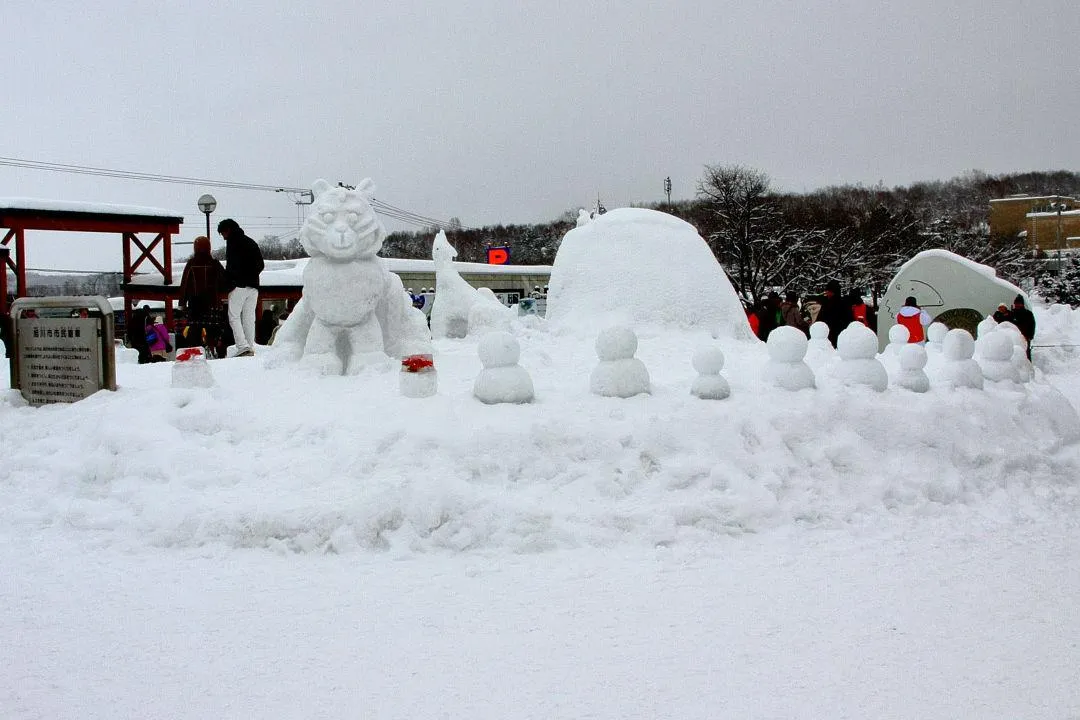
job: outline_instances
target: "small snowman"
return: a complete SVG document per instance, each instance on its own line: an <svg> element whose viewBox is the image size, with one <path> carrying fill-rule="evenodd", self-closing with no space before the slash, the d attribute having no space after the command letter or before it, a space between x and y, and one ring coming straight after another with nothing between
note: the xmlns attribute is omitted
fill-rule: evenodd
<svg viewBox="0 0 1080 720"><path fill-rule="evenodd" d="M590 380L590 388L592 393L603 396L627 398L638 394L650 392L650 378L646 366L635 357L638 341L633 330L625 326L614 326L601 331L596 340L595 348L600 361L591 373Z"/></svg>
<svg viewBox="0 0 1080 720"><path fill-rule="evenodd" d="M889 341L880 355L880 361L885 367L890 378L897 378L901 370L899 359L901 351L909 344L910 333L904 325L896 324L889 329L888 336Z"/></svg>
<svg viewBox="0 0 1080 720"><path fill-rule="evenodd" d="M997 328L998 324L990 315L978 323L976 330L976 337L980 339L992 332Z"/></svg>
<svg viewBox="0 0 1080 720"><path fill-rule="evenodd" d="M975 347L975 342L970 333L962 329L954 329L948 331L942 343L942 352L944 360L941 372L944 385L954 388L964 387L978 389L983 389L984 382L982 370L977 362L973 358Z"/></svg>
<svg viewBox="0 0 1080 720"><path fill-rule="evenodd" d="M182 348L177 351L175 360L172 367L171 384L172 388L194 388L199 387L208 388L214 386L215 382L202 347L197 347Z"/></svg>
<svg viewBox="0 0 1080 720"><path fill-rule="evenodd" d="M722 351L718 346L711 345L698 348L693 355L692 362L693 367L699 374L692 384L691 394L699 398L720 400L730 396L730 387L727 381L721 374L725 359Z"/></svg>
<svg viewBox="0 0 1080 720"><path fill-rule="evenodd" d="M852 322L838 337L838 351L841 359L839 364L833 370L834 377L844 386L865 386L882 393L888 386L888 375L884 366L876 358L878 343L876 334L863 324Z"/></svg>
<svg viewBox="0 0 1080 720"><path fill-rule="evenodd" d="M924 369L927 363L927 351L921 344L908 344L899 350L899 362L900 370L893 383L897 386L918 393L926 393L930 387L929 379Z"/></svg>
<svg viewBox="0 0 1080 720"><path fill-rule="evenodd" d="M1012 338L1006 332L990 331L980 335L976 343L977 361L982 371L984 379L991 382L1020 382L1020 377L1017 368L1013 363L1014 345Z"/></svg>
<svg viewBox="0 0 1080 720"><path fill-rule="evenodd" d="M835 358L836 351L829 339L829 327L826 323L819 321L812 324L809 329L809 339L805 358L807 362L816 365L824 364Z"/></svg>
<svg viewBox="0 0 1080 720"><path fill-rule="evenodd" d="M1033 378L1034 370L1032 363L1027 359L1027 342L1018 328L1012 323L1007 321L999 324L998 329L1008 335L1012 340L1014 347L1012 362L1016 370L1018 381L1024 383L1028 382Z"/></svg>
<svg viewBox="0 0 1080 720"><path fill-rule="evenodd" d="M478 353L483 367L474 384L473 395L486 404L513 403L528 403L534 399L533 384L527 371L517 363L520 357L520 347L518 342L510 332L498 331L485 334L479 342Z"/></svg>
<svg viewBox="0 0 1080 720"><path fill-rule="evenodd" d="M889 329L888 336L889 342L885 349L885 354L891 354L898 355L900 351L905 345L909 344L910 332L907 327L899 324L895 324Z"/></svg>
<svg viewBox="0 0 1080 720"><path fill-rule="evenodd" d="M927 329L927 350L931 353L941 353L943 349L943 342L946 335L950 329L944 324L940 322L933 322Z"/></svg>
<svg viewBox="0 0 1080 720"><path fill-rule="evenodd" d="M765 371L766 380L785 390L793 391L816 388L814 373L804 360L808 346L808 339L799 329L789 326L779 326L770 333L766 342L769 359Z"/></svg>

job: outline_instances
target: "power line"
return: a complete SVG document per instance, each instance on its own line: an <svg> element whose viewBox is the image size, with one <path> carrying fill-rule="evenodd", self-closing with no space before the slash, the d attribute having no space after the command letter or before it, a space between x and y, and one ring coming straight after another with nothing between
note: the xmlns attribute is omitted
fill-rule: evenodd
<svg viewBox="0 0 1080 720"><path fill-rule="evenodd" d="M25 272L33 272L63 274L75 274L98 275L123 275L122 271L99 271L93 270L87 271L81 270L59 269L48 268L26 267Z"/></svg>
<svg viewBox="0 0 1080 720"><path fill-rule="evenodd" d="M15 167L88 175L181 184L251 190L299 192L304 189L228 181L223 181L131 171L127 171L87 166L20 159L16 158L0 157L0 165Z"/></svg>
<svg viewBox="0 0 1080 720"><path fill-rule="evenodd" d="M0 166L95 176L189 185L193 186L291 193L296 194L310 194L310 190L302 188L206 179L162 174L120 170L72 164L48 162L6 157L0 157ZM379 200L372 198L371 205L376 212L409 224L423 226L432 226L443 229L449 228L449 223L401 208Z"/></svg>

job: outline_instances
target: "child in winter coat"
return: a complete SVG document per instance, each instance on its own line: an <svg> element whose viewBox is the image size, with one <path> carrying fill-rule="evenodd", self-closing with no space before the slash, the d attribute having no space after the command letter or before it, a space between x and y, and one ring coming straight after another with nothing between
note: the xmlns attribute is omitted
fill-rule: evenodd
<svg viewBox="0 0 1080 720"><path fill-rule="evenodd" d="M167 354L173 349L169 339L168 328L162 323L160 318L152 318L148 316L146 320L145 328L146 330L145 334L151 357L150 362L161 362L167 360Z"/></svg>

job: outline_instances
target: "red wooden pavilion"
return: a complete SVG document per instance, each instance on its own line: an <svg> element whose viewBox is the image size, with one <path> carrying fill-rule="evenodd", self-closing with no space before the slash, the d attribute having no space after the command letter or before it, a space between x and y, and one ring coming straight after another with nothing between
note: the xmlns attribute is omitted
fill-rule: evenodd
<svg viewBox="0 0 1080 720"><path fill-rule="evenodd" d="M123 274L125 301L125 315L129 317L135 301L151 296L164 299L175 296L172 263L172 236L178 233L184 218L177 214L158 209L87 203L20 199L0 200L0 233L6 232L0 241L0 262L4 263L0 276L0 315L6 316L8 308L7 270L11 268L16 280L15 298L27 295L26 277L25 240L27 230L93 233L115 233L121 235L123 246ZM131 286L134 274L145 261L161 274L161 285L157 285L157 291L142 293ZM172 325L172 303L166 302L166 321ZM140 238L140 233L154 238L146 242ZM140 286L146 281L140 276Z"/></svg>

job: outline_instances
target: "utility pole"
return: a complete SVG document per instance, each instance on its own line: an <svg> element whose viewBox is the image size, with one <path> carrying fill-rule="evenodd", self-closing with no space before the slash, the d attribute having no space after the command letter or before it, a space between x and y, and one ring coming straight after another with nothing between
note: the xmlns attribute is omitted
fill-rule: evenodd
<svg viewBox="0 0 1080 720"><path fill-rule="evenodd" d="M1057 215L1056 241L1057 251L1057 268L1059 275L1061 268L1061 256L1062 252L1061 231L1061 214L1064 203L1059 200L1059 201L1055 203Z"/></svg>
<svg viewBox="0 0 1080 720"><path fill-rule="evenodd" d="M664 179L664 190L667 197L667 202L669 206L671 203L671 189L672 185L670 175Z"/></svg>
<svg viewBox="0 0 1080 720"><path fill-rule="evenodd" d="M1055 203L1056 211L1057 215L1056 242L1059 252L1062 247L1061 242L1061 215L1064 203L1059 201Z"/></svg>

